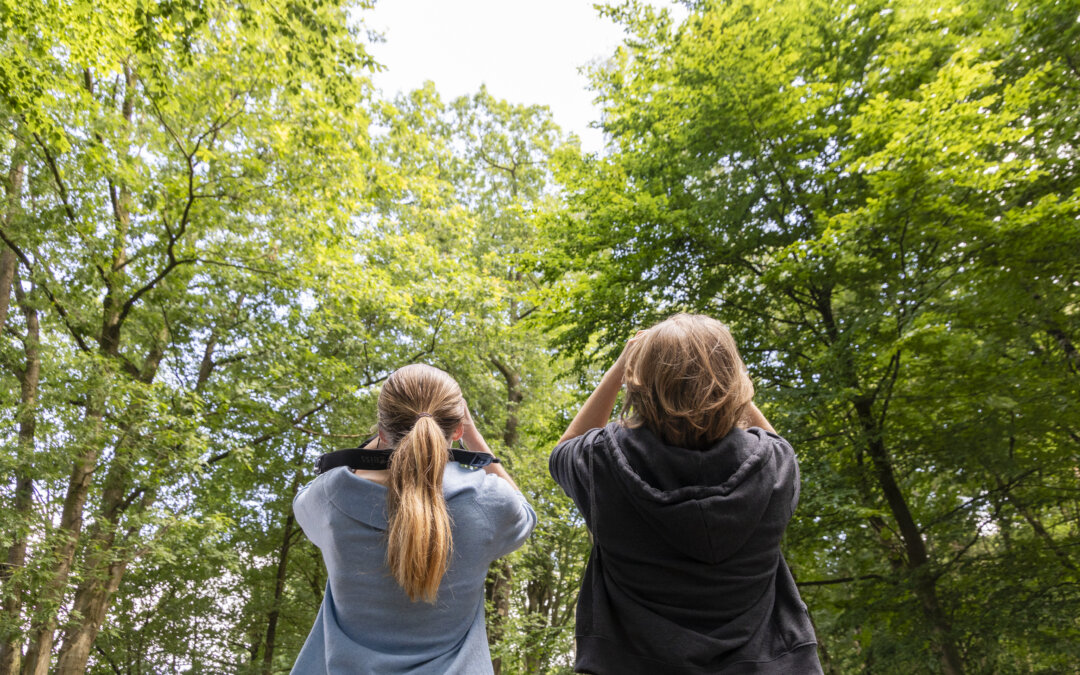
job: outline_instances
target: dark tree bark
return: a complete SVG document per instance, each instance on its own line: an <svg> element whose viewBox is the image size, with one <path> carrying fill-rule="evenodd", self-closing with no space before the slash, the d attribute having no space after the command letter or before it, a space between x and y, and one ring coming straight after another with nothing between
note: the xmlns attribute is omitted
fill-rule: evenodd
<svg viewBox="0 0 1080 675"><path fill-rule="evenodd" d="M33 484L27 468L34 449L35 406L40 369L40 358L38 348L40 330L37 312L26 303L21 303L26 322L26 336L24 342L25 364L20 372L15 373L20 381L21 391L18 439L19 467L17 471L14 509L19 516L28 515L31 509ZM26 534L20 530L15 535L0 573L0 587L4 588L3 612L12 619L21 613L23 603L21 587L10 580L25 565L26 549ZM12 156L11 167L5 181L5 204L1 226L7 229L20 209L26 167L21 144L17 143ZM0 332L5 327L10 306L13 285L16 281L18 261L15 251L0 243ZM22 655L19 634L0 635L0 675L11 675L17 672ZM16 294L22 294L22 288L16 288Z"/></svg>
<svg viewBox="0 0 1080 675"><path fill-rule="evenodd" d="M938 599L935 576L931 567L925 541L896 478L893 460L884 440L883 417L874 415L874 403L881 397L880 404L885 407L889 394L888 376L873 391L867 392L859 378L849 352L845 352L849 356L840 360L841 376L852 391L860 392L851 402L861 434L862 448L870 458L875 478L899 531L904 549L902 563L934 636L934 648L938 652L945 675L962 675L964 668L949 620ZM828 338L835 345L840 337L833 311L831 292L826 289L818 292L817 305ZM898 351L890 365L893 379L900 370L900 355Z"/></svg>
<svg viewBox="0 0 1080 675"><path fill-rule="evenodd" d="M486 594L495 614L489 618L489 629L488 634L489 644L494 652L504 633L504 624L509 614L510 604L510 596L513 580L513 571L511 565L505 559L495 563L489 573L486 585ZM519 440L518 425L519 427L518 408L524 397L522 392L520 375L514 369L493 354L489 359L504 377L507 387L507 416L502 435L505 448L514 448ZM491 660L496 675L501 673L502 662L501 657L496 656Z"/></svg>
<svg viewBox="0 0 1080 675"><path fill-rule="evenodd" d="M8 173L4 186L5 190L5 202L1 225L5 228L9 227L14 217L21 209L21 203L26 167L23 157L22 143L17 143L12 155L11 168ZM17 265L17 257L14 251L7 246L0 244L0 330L5 325L10 305L12 283Z"/></svg>
<svg viewBox="0 0 1080 675"><path fill-rule="evenodd" d="M274 597L268 617L265 644L263 655L262 671L263 675L271 675L276 638L276 631L287 574L288 557L292 545L295 522L295 518L292 509L288 507L279 556L275 584ZM291 486L290 497L295 497L300 485L301 472L297 469Z"/></svg>
<svg viewBox="0 0 1080 675"><path fill-rule="evenodd" d="M58 606L63 596L74 560L77 541L83 526L83 513L91 479L100 451L98 446L102 416L100 403L92 403L87 417L95 431L83 454L75 461L70 477L57 533L54 554L57 561L52 570L41 601L50 605ZM30 643L22 671L24 675L48 675L58 616L55 611L49 611L44 617L31 624Z"/></svg>
<svg viewBox="0 0 1080 675"><path fill-rule="evenodd" d="M507 417L502 434L504 443L508 449L516 446L519 439L518 427L519 427L518 409L524 397L521 387L521 378L518 372L493 354L490 358L491 362L503 376L507 386Z"/></svg>
<svg viewBox="0 0 1080 675"><path fill-rule="evenodd" d="M510 609L510 591L513 580L512 568L507 560L503 559L495 562L489 571L486 583L486 598L494 610L494 615L488 618L489 627L488 634L489 645L494 652L504 633L504 625ZM495 675L501 675L502 660L500 656L494 656L491 661Z"/></svg>
<svg viewBox="0 0 1080 675"><path fill-rule="evenodd" d="M39 346L40 338L40 326L38 314L24 294L17 276L14 275L16 296L26 320L26 334L24 340L25 364L17 374L21 385L20 409L17 415L18 427L18 461L15 478L16 485L14 509L16 516L25 523L32 515L33 480L30 470L35 449L36 408L41 366ZM0 570L0 584L4 589L3 612L11 619L20 616L23 606L23 586L16 574L25 567L28 538L28 529L19 528L14 534L4 565ZM11 675L17 672L22 655L20 633L14 632L0 639L0 674Z"/></svg>

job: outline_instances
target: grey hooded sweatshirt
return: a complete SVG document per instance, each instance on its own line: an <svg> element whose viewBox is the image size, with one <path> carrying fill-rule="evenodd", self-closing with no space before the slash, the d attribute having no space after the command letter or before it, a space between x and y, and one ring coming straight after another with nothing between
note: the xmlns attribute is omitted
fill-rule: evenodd
<svg viewBox="0 0 1080 675"><path fill-rule="evenodd" d="M614 423L557 445L550 458L550 473L577 505L593 535L594 544L577 604L576 670L589 673L654 673L700 675L707 673L821 673L812 625L780 549L781 538L798 501L799 475L793 449L782 437L757 428L735 429L705 450L667 446L645 428L629 429Z"/></svg>

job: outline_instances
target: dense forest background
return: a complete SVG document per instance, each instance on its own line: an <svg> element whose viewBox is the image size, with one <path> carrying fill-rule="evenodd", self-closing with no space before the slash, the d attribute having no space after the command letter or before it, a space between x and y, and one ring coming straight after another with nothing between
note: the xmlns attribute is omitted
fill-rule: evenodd
<svg viewBox="0 0 1080 675"><path fill-rule="evenodd" d="M445 102L432 85L387 101L373 88L365 3L330 0L0 0L0 584L0 673L286 673L312 624L326 582L322 560L292 519L291 500L321 452L348 446L370 429L378 384L398 366L424 360L459 379L481 428L536 506L541 524L526 548L494 565L488 580L489 632L498 673L571 672L574 602L589 543L578 514L547 476L546 454L597 376L635 330L677 311L708 312L732 326L757 386L757 401L801 457L802 499L784 549L816 628L827 673L1077 673L1080 650L1080 6L1078 0L689 0L686 20L632 1L601 9L628 30L624 45L590 73L609 150L589 155L540 108L496 100L487 91Z"/></svg>

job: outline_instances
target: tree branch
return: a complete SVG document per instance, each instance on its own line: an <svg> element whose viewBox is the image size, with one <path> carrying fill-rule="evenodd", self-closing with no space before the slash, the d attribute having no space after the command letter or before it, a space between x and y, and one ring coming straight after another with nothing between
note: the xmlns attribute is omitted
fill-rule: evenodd
<svg viewBox="0 0 1080 675"><path fill-rule="evenodd" d="M90 349L71 323L67 312L47 286L39 281L37 285L47 297L56 310L62 321L76 342L80 350L84 352L90 352ZM27 256L7 235L3 228L0 228L0 238L16 255L31 274L34 268Z"/></svg>
<svg viewBox="0 0 1080 675"><path fill-rule="evenodd" d="M269 432L267 432L252 440L248 445L259 445L266 442L279 435L295 427L305 419L323 410L338 398L336 395L331 398L292 418L287 425L279 429ZM227 450L209 459L204 463L208 466L226 458L231 454L232 450Z"/></svg>

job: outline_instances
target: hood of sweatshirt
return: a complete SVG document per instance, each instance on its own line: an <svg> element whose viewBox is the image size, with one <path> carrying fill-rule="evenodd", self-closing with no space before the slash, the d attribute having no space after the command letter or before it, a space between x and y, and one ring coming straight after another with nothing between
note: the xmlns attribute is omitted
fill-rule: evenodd
<svg viewBox="0 0 1080 675"><path fill-rule="evenodd" d="M791 446L781 437L758 428L735 429L705 449L690 449L666 445L645 428L630 429L614 423L608 428L614 437L611 446L616 476L642 519L674 548L690 558L714 565L726 561L750 543L775 546L794 510L798 495L798 469Z"/></svg>

